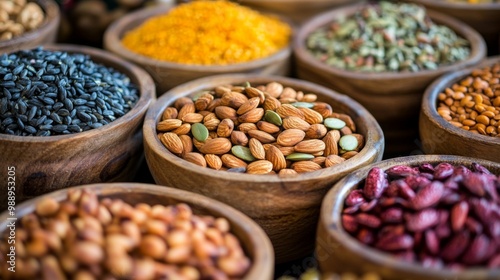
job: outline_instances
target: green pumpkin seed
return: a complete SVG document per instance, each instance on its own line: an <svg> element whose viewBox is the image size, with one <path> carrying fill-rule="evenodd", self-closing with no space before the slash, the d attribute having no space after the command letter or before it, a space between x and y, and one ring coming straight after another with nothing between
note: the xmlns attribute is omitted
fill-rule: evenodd
<svg viewBox="0 0 500 280"><path fill-rule="evenodd" d="M246 147L239 145L234 145L231 150L234 156L235 156L243 160L251 162L256 160L256 159L251 153L250 149Z"/></svg>
<svg viewBox="0 0 500 280"><path fill-rule="evenodd" d="M287 156L286 157L287 160L296 161L310 160L314 158L315 158L315 156L310 154L304 153L293 153Z"/></svg>
<svg viewBox="0 0 500 280"><path fill-rule="evenodd" d="M339 141L339 144L342 149L346 151L352 151L356 149L358 145L358 142L357 138L351 135L345 135L341 137Z"/></svg>
<svg viewBox="0 0 500 280"><path fill-rule="evenodd" d="M200 123L196 123L191 125L191 130L193 137L197 140L201 142L205 142L207 140L209 133L208 129L202 124Z"/></svg>
<svg viewBox="0 0 500 280"><path fill-rule="evenodd" d="M271 110L267 110L264 116L264 119L269 122L278 126L281 126L282 124L282 120L280 116L275 112Z"/></svg>
<svg viewBox="0 0 500 280"><path fill-rule="evenodd" d="M243 87L246 88L251 87L251 86L250 82L247 81L243 83Z"/></svg>
<svg viewBox="0 0 500 280"><path fill-rule="evenodd" d="M346 123L343 121L337 118L326 118L324 121L324 125L328 128L333 129L337 129L337 130L341 129L346 126Z"/></svg>
<svg viewBox="0 0 500 280"><path fill-rule="evenodd" d="M295 102L290 104L293 106L299 108L310 108L310 109L314 107L314 104L309 102Z"/></svg>

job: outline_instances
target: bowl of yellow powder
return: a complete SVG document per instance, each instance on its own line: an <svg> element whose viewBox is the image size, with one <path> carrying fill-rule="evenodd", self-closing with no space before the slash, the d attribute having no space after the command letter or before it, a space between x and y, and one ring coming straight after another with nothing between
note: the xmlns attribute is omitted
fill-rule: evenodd
<svg viewBox="0 0 500 280"><path fill-rule="evenodd" d="M178 85L197 78L216 74L231 73L258 73L272 75L287 75L290 69L290 60L291 52L290 45L292 29L286 20L270 15L265 15L251 9L229 1L194 1L171 8L158 6L139 10L124 17L110 25L104 36L104 48L124 58L141 66L150 73L157 85L157 93L161 94Z"/></svg>

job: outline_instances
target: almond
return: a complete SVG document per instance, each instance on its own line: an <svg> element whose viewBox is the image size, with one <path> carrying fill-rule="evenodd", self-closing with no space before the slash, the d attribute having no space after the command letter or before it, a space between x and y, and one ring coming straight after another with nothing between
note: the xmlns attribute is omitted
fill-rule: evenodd
<svg viewBox="0 0 500 280"><path fill-rule="evenodd" d="M167 119L162 121L157 124L157 130L163 132L167 132L175 129L181 126L182 125L182 121L178 119Z"/></svg>
<svg viewBox="0 0 500 280"><path fill-rule="evenodd" d="M305 132L301 130L297 129L286 129L278 135L277 139L277 143L282 146L286 146L291 147L289 146L294 146L298 143L303 140L305 136Z"/></svg>
<svg viewBox="0 0 500 280"><path fill-rule="evenodd" d="M297 92L293 89L289 87L285 87L287 88L284 88L280 96L278 97L281 99L294 99L294 101L297 97Z"/></svg>
<svg viewBox="0 0 500 280"><path fill-rule="evenodd" d="M252 87L247 87L245 90L245 91L249 97L253 98L254 97L258 97L259 99L260 104L263 104L265 100L265 98L264 93L260 90L256 88Z"/></svg>
<svg viewBox="0 0 500 280"><path fill-rule="evenodd" d="M319 113L311 109L302 107L301 108L297 108L303 113L304 119L305 121L310 124L321 124L323 121L323 116Z"/></svg>
<svg viewBox="0 0 500 280"><path fill-rule="evenodd" d="M204 116L203 122L205 122L215 119L220 121L215 114L216 113L210 112L208 114Z"/></svg>
<svg viewBox="0 0 500 280"><path fill-rule="evenodd" d="M339 151L338 150L338 142L336 134L339 132L334 132L337 130L331 130L333 131L329 131L323 139L324 145L325 143L324 155L327 156L334 155L338 155ZM340 137L339 135L338 140Z"/></svg>
<svg viewBox="0 0 500 280"><path fill-rule="evenodd" d="M247 167L247 173L252 174L266 174L270 173L273 169L273 165L270 161L264 160L260 160L250 163Z"/></svg>
<svg viewBox="0 0 500 280"><path fill-rule="evenodd" d="M316 111L322 115L323 119L330 117L330 116L333 112L332 106L328 104L323 102L316 102L313 107L312 109L315 111Z"/></svg>
<svg viewBox="0 0 500 280"><path fill-rule="evenodd" d="M233 131L234 127L234 122L230 119L223 119L218 126L217 131L217 135L220 137L229 137Z"/></svg>
<svg viewBox="0 0 500 280"><path fill-rule="evenodd" d="M255 138L251 138L249 141L249 148L253 156L258 159L265 159L265 155L266 151L265 151L263 146L261 142Z"/></svg>
<svg viewBox="0 0 500 280"><path fill-rule="evenodd" d="M194 102L196 110L201 111L206 110L206 109L210 103L211 102L214 100L214 96L211 94L207 92L206 92L197 98L198 99Z"/></svg>
<svg viewBox="0 0 500 280"><path fill-rule="evenodd" d="M220 106L215 108L215 113L218 118L222 120L223 119L231 119L233 122L237 120L237 117L236 110L230 107L226 106Z"/></svg>
<svg viewBox="0 0 500 280"><path fill-rule="evenodd" d="M191 153L186 153L183 158L188 161L197 165L204 167L206 167L207 164L205 159L202 154L198 153L190 152Z"/></svg>
<svg viewBox="0 0 500 280"><path fill-rule="evenodd" d="M356 149L356 151L360 151L358 150L361 149L364 145L364 136L360 134L359 134L354 133L350 135L354 136L358 141L358 145Z"/></svg>
<svg viewBox="0 0 500 280"><path fill-rule="evenodd" d="M182 117L182 121L186 123L195 124L193 123L198 123L202 122L204 117L201 114L197 113L189 113Z"/></svg>
<svg viewBox="0 0 500 280"><path fill-rule="evenodd" d="M312 154L326 150L325 149L325 144L326 143L321 140L317 139L313 139L309 140L305 140L295 145L294 148L295 151L301 153L307 153Z"/></svg>
<svg viewBox="0 0 500 280"><path fill-rule="evenodd" d="M289 147L281 146L277 145L279 146L276 146L281 152L284 156L287 156L295 152L295 150L293 146Z"/></svg>
<svg viewBox="0 0 500 280"><path fill-rule="evenodd" d="M349 128L350 127L346 125L346 126L341 129L340 128L340 132L342 136L344 135L348 135L353 134L353 131Z"/></svg>
<svg viewBox="0 0 500 280"><path fill-rule="evenodd" d="M272 83L268 83L265 88L265 92L269 94L271 96L275 98L279 98L283 91L284 89L282 84L275 82L270 82Z"/></svg>
<svg viewBox="0 0 500 280"><path fill-rule="evenodd" d="M241 123L238 127L239 130L245 133L248 133L248 131L253 130L257 130L257 128L256 124L252 123Z"/></svg>
<svg viewBox="0 0 500 280"><path fill-rule="evenodd" d="M263 106L266 111L268 110L277 111L275 110L281 106L281 102L277 99L269 95L268 95L265 100Z"/></svg>
<svg viewBox="0 0 500 280"><path fill-rule="evenodd" d="M247 167L247 163L235 156L231 154L223 154L221 158L223 165L229 168Z"/></svg>
<svg viewBox="0 0 500 280"><path fill-rule="evenodd" d="M325 163L326 159L326 157L322 156L318 156L310 160L315 163L316 163L321 166Z"/></svg>
<svg viewBox="0 0 500 280"><path fill-rule="evenodd" d="M226 93L222 96L220 105L224 106L228 106L232 108L237 109L248 101L248 99L244 94L232 91L233 92Z"/></svg>
<svg viewBox="0 0 500 280"><path fill-rule="evenodd" d="M194 105L192 99L188 97L179 97L174 103L174 107L179 111L187 104L193 104L194 107Z"/></svg>
<svg viewBox="0 0 500 280"><path fill-rule="evenodd" d="M255 138L264 144L271 143L277 140L270 134L263 131L257 130L251 130L247 132L248 134L251 138Z"/></svg>
<svg viewBox="0 0 500 280"><path fill-rule="evenodd" d="M344 153L340 156L345 159L346 159L346 160L351 158L358 154L358 152L354 151L351 151Z"/></svg>
<svg viewBox="0 0 500 280"><path fill-rule="evenodd" d="M181 141L183 148L183 153L189 153L193 151L193 142L192 138L188 135L180 135L179 138Z"/></svg>
<svg viewBox="0 0 500 280"><path fill-rule="evenodd" d="M186 115L190 113L195 113L196 111L194 104L195 103L188 103L184 105L179 111L177 118L182 120L182 118Z"/></svg>
<svg viewBox="0 0 500 280"><path fill-rule="evenodd" d="M206 110L212 112L219 106L220 106L222 101L221 98L217 98L213 100L208 106Z"/></svg>
<svg viewBox="0 0 500 280"><path fill-rule="evenodd" d="M338 118L345 122L347 126L352 132L356 131L356 126L354 122L351 117L345 114L340 114L339 113Z"/></svg>
<svg viewBox="0 0 500 280"><path fill-rule="evenodd" d="M284 119L283 120L283 128L288 129L298 129L303 131L307 131L311 126L309 123L299 117L291 116Z"/></svg>
<svg viewBox="0 0 500 280"><path fill-rule="evenodd" d="M247 146L249 140L245 133L240 131L233 131L231 134L231 141L234 145L238 145Z"/></svg>
<svg viewBox="0 0 500 280"><path fill-rule="evenodd" d="M301 99L302 102L309 102L311 103L316 101L317 100L317 96L316 94L308 93L310 94L305 94Z"/></svg>
<svg viewBox="0 0 500 280"><path fill-rule="evenodd" d="M191 125L188 123L184 123L186 124L183 124L178 128L172 131L174 133L178 135L185 135L189 133L191 129Z"/></svg>
<svg viewBox="0 0 500 280"><path fill-rule="evenodd" d="M171 119L176 119L178 115L178 112L176 108L172 107L167 107L163 113L162 116L162 120Z"/></svg>
<svg viewBox="0 0 500 280"><path fill-rule="evenodd" d="M209 120L204 122L205 127L210 131L214 131L217 130L219 125L221 121L218 119L211 119Z"/></svg>
<svg viewBox="0 0 500 280"><path fill-rule="evenodd" d="M323 124L314 124L310 126L310 127L306 132L306 137L312 139L318 139L322 138L327 134L328 130Z"/></svg>
<svg viewBox="0 0 500 280"><path fill-rule="evenodd" d="M261 120L264 115L264 109L262 108L256 108L247 112L239 117L238 120L241 123L256 123Z"/></svg>
<svg viewBox="0 0 500 280"><path fill-rule="evenodd" d="M166 148L171 152L175 154L181 154L183 151L183 146L181 141L178 135L174 133L170 132L167 132L162 135L161 141Z"/></svg>
<svg viewBox="0 0 500 280"><path fill-rule="evenodd" d="M198 141L197 139L193 138L192 137L192 141L193 145L197 148L195 149L201 150L201 147L206 143L204 142Z"/></svg>
<svg viewBox="0 0 500 280"><path fill-rule="evenodd" d="M257 97L255 97L250 99L245 103L243 104L238 108L237 113L238 115L242 115L253 109L257 108L260 102L260 99Z"/></svg>
<svg viewBox="0 0 500 280"><path fill-rule="evenodd" d="M283 104L288 104L297 102L297 100L293 98L280 98L279 101Z"/></svg>
<svg viewBox="0 0 500 280"><path fill-rule="evenodd" d="M278 171L282 169L286 168L286 160L284 156L278 148L274 146L271 146L265 153L265 159L272 163L273 167L273 170Z"/></svg>
<svg viewBox="0 0 500 280"><path fill-rule="evenodd" d="M345 161L346 159L343 158L337 155L330 155L326 157L325 162L325 167L330 167L336 165Z"/></svg>
<svg viewBox="0 0 500 280"><path fill-rule="evenodd" d="M297 95L296 99L300 101L303 99L304 95L303 91L297 91Z"/></svg>
<svg viewBox="0 0 500 280"><path fill-rule="evenodd" d="M310 161L299 161L292 164L292 168L298 173L310 172L313 171L320 170L321 168L322 167L318 164L314 162Z"/></svg>
<svg viewBox="0 0 500 280"><path fill-rule="evenodd" d="M281 169L278 174L279 174L280 177L292 177L298 175L298 174L295 170L291 169L284 168L286 169Z"/></svg>
<svg viewBox="0 0 500 280"><path fill-rule="evenodd" d="M276 133L280 131L280 127L276 125L269 122L264 121L260 121L258 122L257 123L257 128L267 133L272 134Z"/></svg>
<svg viewBox="0 0 500 280"><path fill-rule="evenodd" d="M292 105L288 104L283 104L275 110L282 119L287 117L292 116L298 117L302 119L304 119L304 114L297 108Z"/></svg>
<svg viewBox="0 0 500 280"><path fill-rule="evenodd" d="M220 157L216 155L212 154L206 154L204 157L208 166L213 169L218 170L222 168L222 161Z"/></svg>
<svg viewBox="0 0 500 280"><path fill-rule="evenodd" d="M207 139L204 145L202 146L201 147L200 152L204 154L218 154L216 155L224 154L230 151L230 150L232 146L231 142L226 138L216 138L214 139Z"/></svg>
<svg viewBox="0 0 500 280"><path fill-rule="evenodd" d="M226 93L232 92L231 91L232 86L230 85L220 85L222 86L217 86L214 90L215 92L219 97L224 95Z"/></svg>

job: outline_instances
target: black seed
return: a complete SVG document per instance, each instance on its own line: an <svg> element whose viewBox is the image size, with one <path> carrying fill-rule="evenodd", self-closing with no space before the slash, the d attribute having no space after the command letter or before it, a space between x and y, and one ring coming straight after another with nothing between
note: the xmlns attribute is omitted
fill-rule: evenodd
<svg viewBox="0 0 500 280"><path fill-rule="evenodd" d="M80 99L76 99L72 102L76 105L79 106L79 105L83 105L87 103L87 100L83 99L78 98Z"/></svg>
<svg viewBox="0 0 500 280"><path fill-rule="evenodd" d="M59 133L64 132L62 131L67 130L67 125L59 124L60 125L56 125L52 127L52 130Z"/></svg>
<svg viewBox="0 0 500 280"><path fill-rule="evenodd" d="M62 123L62 121L60 117L56 112L52 112L50 115L50 118L56 122L57 123Z"/></svg>
<svg viewBox="0 0 500 280"><path fill-rule="evenodd" d="M45 124L40 126L39 125L39 129L44 130L50 130L54 127L50 124Z"/></svg>
<svg viewBox="0 0 500 280"><path fill-rule="evenodd" d="M36 134L37 131L34 127L30 126L25 126L24 130L28 133L31 134Z"/></svg>
<svg viewBox="0 0 500 280"><path fill-rule="evenodd" d="M94 123L90 126L95 129L96 128L102 127L104 125L100 123Z"/></svg>
<svg viewBox="0 0 500 280"><path fill-rule="evenodd" d="M1 126L7 126L13 123L14 123L14 119L10 117L5 119L4 119L1 124L3 125Z"/></svg>
<svg viewBox="0 0 500 280"><path fill-rule="evenodd" d="M70 114L70 112L66 109L62 109L58 110L57 114L62 117L69 116Z"/></svg>
<svg viewBox="0 0 500 280"><path fill-rule="evenodd" d="M35 116L38 110L39 109L35 106L32 106L28 114L28 120L31 121Z"/></svg>
<svg viewBox="0 0 500 280"><path fill-rule="evenodd" d="M64 104L61 102L56 102L52 107L53 110L56 111L62 108L63 106L64 108Z"/></svg>
<svg viewBox="0 0 500 280"><path fill-rule="evenodd" d="M87 122L91 120L91 116L88 114L82 111L76 111L78 112L76 114L78 118L84 122Z"/></svg>

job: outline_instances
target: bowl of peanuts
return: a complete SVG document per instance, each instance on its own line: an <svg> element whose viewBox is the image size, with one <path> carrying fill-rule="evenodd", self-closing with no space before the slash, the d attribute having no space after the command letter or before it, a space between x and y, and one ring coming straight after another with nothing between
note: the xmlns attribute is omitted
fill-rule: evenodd
<svg viewBox="0 0 500 280"><path fill-rule="evenodd" d="M263 227L273 243L277 262L284 262L293 260L312 252L315 229L322 197L335 181L364 165L381 160L384 147L384 136L377 122L362 106L348 97L308 82L282 77L238 74L202 78L179 86L164 94L148 111L143 129L146 161L156 183L200 193L228 204L243 212Z"/></svg>
<svg viewBox="0 0 500 280"><path fill-rule="evenodd" d="M144 8L123 17L111 24L104 34L104 48L140 66L150 73L155 81L158 95L176 86L194 79L211 75L235 73L258 73L270 75L288 75L290 68L292 26L285 18L261 13L233 2L225 1L193 1L170 8L165 6Z"/></svg>
<svg viewBox="0 0 500 280"><path fill-rule="evenodd" d="M34 48L36 46L55 42L59 26L60 18L60 12L59 7L55 1L51 0L38 0L34 1L20 0L11 1L9 0L0 0L0 54L7 53L23 49Z"/></svg>
<svg viewBox="0 0 500 280"><path fill-rule="evenodd" d="M499 162L500 156L500 57L496 56L488 59L476 66L445 75L430 85L424 94L419 122L419 128L423 151L428 154L449 154L475 157Z"/></svg>
<svg viewBox="0 0 500 280"><path fill-rule="evenodd" d="M268 280L272 279L274 261L271 243L261 228L254 222L240 212L224 204L203 196L172 188L136 183L114 183L78 186L44 195L16 206L10 210L2 213L2 230L0 239L1 257L2 262L0 272L2 279L167 279L259 279ZM16 245L9 245L9 237L15 235ZM13 211L17 220L13 221L9 211Z"/></svg>
<svg viewBox="0 0 500 280"><path fill-rule="evenodd" d="M500 199L500 163L475 158L447 155L420 155L389 159L360 169L341 180L330 190L323 201L316 243L316 252L321 273L335 272L376 273L384 280L397 280L401 279L416 280L426 279L433 280L451 279L468 280L491 280L500 278Z"/></svg>

